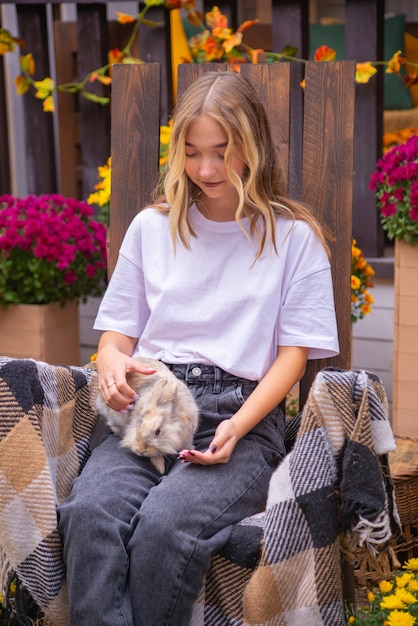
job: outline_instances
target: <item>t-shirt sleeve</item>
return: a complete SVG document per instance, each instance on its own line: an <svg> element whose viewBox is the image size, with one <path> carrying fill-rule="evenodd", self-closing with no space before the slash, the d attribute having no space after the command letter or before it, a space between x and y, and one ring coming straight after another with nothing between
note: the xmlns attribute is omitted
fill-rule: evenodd
<svg viewBox="0 0 418 626"><path fill-rule="evenodd" d="M292 346L301 346L310 348L308 359L328 358L337 355L339 351L338 338L330 264L323 246L311 229L303 224L299 233L295 233L294 240L289 248L293 251L286 262L285 275L276 330L277 338L277 345Z"/></svg>
<svg viewBox="0 0 418 626"><path fill-rule="evenodd" d="M128 229L119 252L117 263L103 298L93 328L103 331L107 330L119 332L128 336L136 338L140 337L149 317L149 310L146 299L141 259L140 230L140 223L138 219L134 219Z"/></svg>

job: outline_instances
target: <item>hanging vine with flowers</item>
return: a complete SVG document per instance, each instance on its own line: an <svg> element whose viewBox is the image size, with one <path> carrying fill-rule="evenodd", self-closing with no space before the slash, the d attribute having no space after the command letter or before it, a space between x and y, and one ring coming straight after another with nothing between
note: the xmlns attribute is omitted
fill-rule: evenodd
<svg viewBox="0 0 418 626"><path fill-rule="evenodd" d="M269 52L262 49L254 49L243 43L243 32L259 20L246 20L236 30L230 27L226 16L215 6L203 16L195 7L195 0L145 0L143 9L135 15L117 12L117 21L121 24L132 25L132 31L125 46L121 49L114 49L108 52L109 63L92 70L81 81L57 85L51 77L35 80L35 60L31 52L20 56L20 73L15 79L17 92L21 95L32 89L36 98L41 99L45 112L55 112L54 96L56 92L74 94L78 94L87 99L102 105L108 104L110 99L106 96L99 96L89 90L89 85L97 81L106 86L112 85L111 68L114 63L142 63L142 60L132 55L132 48L141 26L155 28L158 24L148 19L147 14L150 8L160 6L168 10L181 9L186 13L187 19L201 31L189 40L190 53L194 62L201 63L218 61L227 63L231 69L238 71L243 63L274 62L285 60L302 63L307 61L296 56L297 50L290 46L279 52ZM409 61L399 49L388 61L368 61L356 64L356 83L367 83L376 72L379 65L385 67L385 72L400 74L402 66L415 69L418 65ZM0 55L24 48L24 42L5 29L0 28ZM313 61L333 61L336 57L336 51L326 46L320 46L315 53ZM405 85L410 86L418 81L418 74L406 74L403 78Z"/></svg>

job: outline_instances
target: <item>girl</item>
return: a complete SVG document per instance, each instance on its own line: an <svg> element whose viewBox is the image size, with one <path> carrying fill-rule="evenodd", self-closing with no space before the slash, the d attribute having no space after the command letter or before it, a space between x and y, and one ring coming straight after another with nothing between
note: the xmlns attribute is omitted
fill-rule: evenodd
<svg viewBox="0 0 418 626"><path fill-rule="evenodd" d="M326 358L339 353L330 270L325 239L318 225L305 208L284 198L281 175L265 111L252 85L235 72L206 73L191 86L179 102L174 116L170 152L164 180L164 196L135 217L122 243L119 258L94 326L102 331L97 360L100 389L109 407L128 412L136 396L125 380L127 371L153 373L130 357L141 356L162 360L190 387L199 406L200 420L193 450L183 450L178 458L166 458L163 477L148 460L121 448L117 437L109 433L95 450L73 487L72 495L59 511L67 570L72 625L187 626L212 554L227 542L235 522L264 509L270 477L284 455L284 416L277 407L304 372L307 358Z"/></svg>

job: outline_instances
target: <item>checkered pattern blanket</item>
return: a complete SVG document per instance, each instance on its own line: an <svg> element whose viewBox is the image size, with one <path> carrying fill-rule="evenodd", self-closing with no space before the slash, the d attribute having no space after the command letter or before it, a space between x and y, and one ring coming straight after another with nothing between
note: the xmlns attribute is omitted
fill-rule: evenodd
<svg viewBox="0 0 418 626"><path fill-rule="evenodd" d="M87 368L51 366L41 362L0 358L0 557L1 591L6 595L9 576L15 573L37 603L48 615L56 626L68 625L67 597L61 544L57 529L56 506L68 497L74 477L80 472L90 454L90 442L97 418L94 403L97 388L95 372Z"/></svg>
<svg viewBox="0 0 418 626"><path fill-rule="evenodd" d="M234 527L231 539L221 552L214 556L200 596L195 605L191 626L339 625L344 623L340 581L340 540L342 531L357 559L370 553L377 554L386 547L396 527L397 517L391 489L381 468L388 451L394 449L395 443L387 418L387 400L380 381L366 372L323 370L317 377L301 418L297 420L296 444L272 477L266 513L246 520ZM15 572L34 599L56 626L69 626L62 550L57 531L55 507L68 496L73 478L81 471L95 442L97 378L93 369L53 366L34 361L0 358L0 560L2 589L6 591L8 576Z"/></svg>

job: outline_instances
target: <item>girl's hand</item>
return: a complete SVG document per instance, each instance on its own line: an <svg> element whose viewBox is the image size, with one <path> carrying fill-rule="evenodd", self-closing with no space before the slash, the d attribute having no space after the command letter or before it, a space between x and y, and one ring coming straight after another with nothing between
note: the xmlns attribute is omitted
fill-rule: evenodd
<svg viewBox="0 0 418 626"><path fill-rule="evenodd" d="M135 371L144 374L153 374L156 370L142 365L136 360L111 345L105 345L99 352L96 361L97 370L99 379L99 389L107 405L116 411L127 410L129 407L138 397L136 393L127 383L126 374L131 371Z"/></svg>
<svg viewBox="0 0 418 626"><path fill-rule="evenodd" d="M224 464L228 462L237 443L238 439L235 429L234 423L229 419L220 422L216 430L215 435L208 448L204 453L197 450L184 450L180 452L178 458L185 462L189 462L195 464L205 465Z"/></svg>

